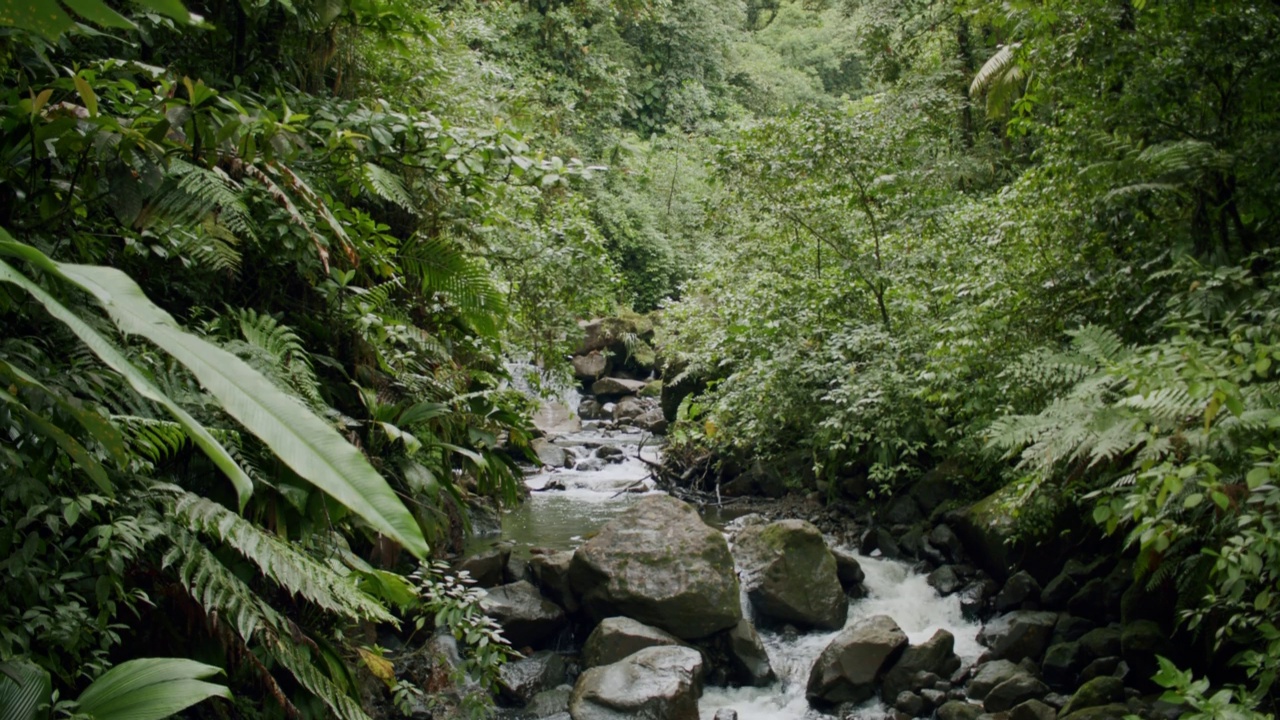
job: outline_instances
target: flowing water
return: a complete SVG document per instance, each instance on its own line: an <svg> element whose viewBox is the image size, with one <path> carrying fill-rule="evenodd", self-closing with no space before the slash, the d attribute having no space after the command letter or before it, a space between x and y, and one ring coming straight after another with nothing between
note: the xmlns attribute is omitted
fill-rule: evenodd
<svg viewBox="0 0 1280 720"><path fill-rule="evenodd" d="M546 469L525 478L531 492L527 502L503 514L503 538L522 546L572 550L612 519L622 514L641 497L655 493L647 462L660 460L660 439L634 429L612 429L598 421L585 421L582 430L557 437L552 443L571 454L573 468ZM860 556L868 596L851 602L846 627L873 615L886 614L894 619L914 644L927 640L940 628L955 635L955 651L966 664L972 663L982 651L975 638L981 626L963 619L958 597L941 598L927 583L925 578L900 562ZM837 632L798 632L760 631L779 681L767 688L706 688L699 707L702 719L710 720L719 708L736 709L739 720L812 720L829 717L809 708L804 692L811 666ZM874 701L860 708L857 717L873 720L888 715L886 707ZM751 608L743 597L744 612L751 616Z"/></svg>

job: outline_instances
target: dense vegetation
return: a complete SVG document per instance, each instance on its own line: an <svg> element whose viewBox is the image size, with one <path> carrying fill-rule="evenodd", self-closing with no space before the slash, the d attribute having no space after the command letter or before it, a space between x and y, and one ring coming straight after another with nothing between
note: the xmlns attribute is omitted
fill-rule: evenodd
<svg viewBox="0 0 1280 720"><path fill-rule="evenodd" d="M506 359L531 360L557 383L584 316L659 309L666 378L707 388L685 399L671 434L671 460L712 463L727 479L749 466L784 475L791 487L853 497L884 496L939 468L970 496L1008 486L1029 535L1084 507L1106 533L1122 533L1151 587L1177 591L1182 625L1236 661L1210 670L1234 692L1205 703L1274 712L1280 653L1279 457L1280 282L1273 216L1280 200L1280 8L1263 2L1047 2L606 0L418 3L404 0L0 0L0 429L0 694L27 687L30 715L89 713L135 659L185 652L206 665L169 665L174 691L193 702L226 690L202 679L222 668L238 715L361 718L386 697L405 707L445 696L398 681L376 644L375 625L448 626L471 650L471 667L485 678L506 652L465 591L422 562L458 548L469 513L518 498L517 463L527 458L529 399L510 388Z"/></svg>

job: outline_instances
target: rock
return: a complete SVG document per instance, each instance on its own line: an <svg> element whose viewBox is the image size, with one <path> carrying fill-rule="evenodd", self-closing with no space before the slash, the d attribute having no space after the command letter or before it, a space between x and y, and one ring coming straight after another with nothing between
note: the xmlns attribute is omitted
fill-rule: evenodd
<svg viewBox="0 0 1280 720"><path fill-rule="evenodd" d="M1053 707L1039 700L1031 699L1012 708L1009 713L1009 720L1056 720L1057 712Z"/></svg>
<svg viewBox="0 0 1280 720"><path fill-rule="evenodd" d="M963 588L964 582L957 574L954 567L950 565L943 565L929 574L926 579L927 583L937 591L939 595L947 596Z"/></svg>
<svg viewBox="0 0 1280 720"><path fill-rule="evenodd" d="M841 548L831 548L831 552L836 561L836 567L837 577L847 596L858 598L865 595L866 591L864 586L865 574L855 554Z"/></svg>
<svg viewBox="0 0 1280 720"><path fill-rule="evenodd" d="M982 568L997 578L1003 578L1021 550L1021 545L1014 532L1014 519L1011 509L1016 487L1009 485L961 511L947 514L948 524L962 540L969 556Z"/></svg>
<svg viewBox="0 0 1280 720"><path fill-rule="evenodd" d="M581 431L581 419L573 414L568 407L562 403L553 401L543 401L532 415L532 425L546 437L552 437Z"/></svg>
<svg viewBox="0 0 1280 720"><path fill-rule="evenodd" d="M719 708L715 714L713 720L738 720L738 715L736 711L729 708Z"/></svg>
<svg viewBox="0 0 1280 720"><path fill-rule="evenodd" d="M742 618L738 584L727 542L721 533L705 524L691 506L668 496L650 496L636 503L631 511L610 522L575 552L571 568L572 585L584 608L595 618L623 615L668 631L683 639L697 639L734 626Z"/></svg>
<svg viewBox="0 0 1280 720"><path fill-rule="evenodd" d="M633 420L633 424L643 430L656 434L663 434L670 424L659 408L651 408L646 410L640 415Z"/></svg>
<svg viewBox="0 0 1280 720"><path fill-rule="evenodd" d="M925 702L921 696L909 691L903 691L895 696L893 707L897 710L904 713L910 717L921 717L925 708Z"/></svg>
<svg viewBox="0 0 1280 720"><path fill-rule="evenodd" d="M1127 704L1120 704L1116 703L1088 708L1076 711L1069 715L1063 712L1059 712L1059 719L1064 720L1117 720L1124 720L1132 714Z"/></svg>
<svg viewBox="0 0 1280 720"><path fill-rule="evenodd" d="M1157 670L1156 656L1160 655L1176 659L1177 652L1168 635L1156 622L1148 620L1138 620L1124 626L1121 633L1121 650L1120 655L1130 668L1131 676L1144 687L1151 688L1152 684L1150 679Z"/></svg>
<svg viewBox="0 0 1280 720"><path fill-rule="evenodd" d="M1042 606L1054 609L1065 609L1070 599L1079 589L1075 578L1064 571L1043 588L1040 599Z"/></svg>
<svg viewBox="0 0 1280 720"><path fill-rule="evenodd" d="M910 525L918 522L923 519L920 509L915 500L909 495L898 495L892 500L884 511L883 522L889 525Z"/></svg>
<svg viewBox="0 0 1280 720"><path fill-rule="evenodd" d="M1107 657L1099 658L1089 663L1079 674L1079 680L1085 682L1101 676L1109 676L1118 677L1123 680L1123 676L1117 674L1123 661L1118 656Z"/></svg>
<svg viewBox="0 0 1280 720"><path fill-rule="evenodd" d="M613 377L605 377L592 383L591 392L598 397L603 396L613 397L634 395L642 391L646 383L642 381Z"/></svg>
<svg viewBox="0 0 1280 720"><path fill-rule="evenodd" d="M1022 608L1025 603L1038 601L1042 590L1038 582L1027 571L1020 571L1009 578L994 600L994 607L997 612L1004 612Z"/></svg>
<svg viewBox="0 0 1280 720"><path fill-rule="evenodd" d="M647 409L645 405L640 399L633 396L622 397L616 404L612 416L615 421L620 422L634 419L644 414Z"/></svg>
<svg viewBox="0 0 1280 720"><path fill-rule="evenodd" d="M570 569L573 557L573 551L562 551L552 553L534 554L530 560L530 569L533 582L547 598L558 604L570 613L576 613L580 605L572 588L570 578Z"/></svg>
<svg viewBox="0 0 1280 720"><path fill-rule="evenodd" d="M976 620L983 615L987 608L988 602L999 589L993 580L985 576L969 583L959 592L962 614L970 620Z"/></svg>
<svg viewBox="0 0 1280 720"><path fill-rule="evenodd" d="M1123 682L1117 678L1106 676L1095 678L1085 683L1072 695L1071 699L1062 709L1060 715L1065 718L1081 710L1125 701L1125 692Z"/></svg>
<svg viewBox="0 0 1280 720"><path fill-rule="evenodd" d="M621 463L625 458L626 453L622 448L614 445L604 445L595 449L594 453L597 458L613 463Z"/></svg>
<svg viewBox="0 0 1280 720"><path fill-rule="evenodd" d="M758 687L763 687L772 683L776 678L763 642L755 628L748 619L741 619L736 626L725 633L724 640L724 650L729 660L730 679L737 684Z"/></svg>
<svg viewBox="0 0 1280 720"><path fill-rule="evenodd" d="M522 581L489 589L480 600L480 605L485 614L493 618L502 626L505 636L515 648L538 645L552 639L566 624L565 612L559 606L543 597L531 583Z"/></svg>
<svg viewBox="0 0 1280 720"><path fill-rule="evenodd" d="M1080 673L1089 662L1090 656L1087 650L1078 642L1065 642L1052 645L1047 649L1041 666L1044 679L1052 687L1059 690L1065 690L1075 685Z"/></svg>
<svg viewBox="0 0 1280 720"><path fill-rule="evenodd" d="M873 532L874 534L874 548L879 551L883 557L890 559L903 559L903 554L896 539L891 531L885 527L876 527Z"/></svg>
<svg viewBox="0 0 1280 720"><path fill-rule="evenodd" d="M943 563L944 557L928 544L923 527L918 525L910 528L896 539L900 551L907 557L920 560L928 560L932 563L937 564Z"/></svg>
<svg viewBox="0 0 1280 720"><path fill-rule="evenodd" d="M1086 649L1089 658L1095 658L1113 656L1120 656L1122 648L1122 634L1119 629L1111 627L1096 628L1084 634L1079 641L1080 645Z"/></svg>
<svg viewBox="0 0 1280 720"><path fill-rule="evenodd" d="M568 719L568 705L572 690L572 686L564 684L551 689L542 691L534 695L526 706L526 711L535 718L545 718L561 713Z"/></svg>
<svg viewBox="0 0 1280 720"><path fill-rule="evenodd" d="M963 544L953 530L945 524L939 524L929 533L928 538L931 545L943 553L947 560L953 563L961 562L964 558Z"/></svg>
<svg viewBox="0 0 1280 720"><path fill-rule="evenodd" d="M595 399L589 397L582 400L579 404L577 409L577 413L581 419L588 420L598 420L605 419L609 417L603 410L601 403Z"/></svg>
<svg viewBox="0 0 1280 720"><path fill-rule="evenodd" d="M996 686L1019 674L1025 674L1025 670L1015 663L1007 660L995 660L981 664L978 668L968 687L968 694L971 699L982 700Z"/></svg>
<svg viewBox="0 0 1280 720"><path fill-rule="evenodd" d="M764 617L773 621L826 629L838 629L844 626L848 608L848 602L838 577L836 559L828 549L819 530L808 521L788 519L761 526L750 526L738 534L734 548L741 572L742 584L753 607Z"/></svg>
<svg viewBox="0 0 1280 720"><path fill-rule="evenodd" d="M611 617L599 623L589 636L583 646L582 653L584 667L593 667L612 664L644 648L660 646L685 646L680 639L662 630L649 626L627 617Z"/></svg>
<svg viewBox="0 0 1280 720"><path fill-rule="evenodd" d="M532 581L533 579L528 559L512 554L508 559L504 567L503 577L504 583L508 584L523 581Z"/></svg>
<svg viewBox="0 0 1280 720"><path fill-rule="evenodd" d="M550 651L540 651L522 659L506 663L499 668L498 675L499 690L504 699L524 705L531 701L536 694L563 684L566 674L565 660L559 655Z"/></svg>
<svg viewBox="0 0 1280 720"><path fill-rule="evenodd" d="M890 668L907 645L907 636L889 616L879 615L864 620L838 634L822 652L812 668L807 685L806 695L811 702L834 704L846 702L860 703L874 696L878 679Z"/></svg>
<svg viewBox="0 0 1280 720"><path fill-rule="evenodd" d="M985 697L983 706L985 711L991 713L1005 712L1026 701L1044 697L1050 690L1046 684L1038 679L1026 673L1022 673L1014 676L995 686Z"/></svg>
<svg viewBox="0 0 1280 720"><path fill-rule="evenodd" d="M621 720L625 718L650 718L668 720L698 720L698 699L701 693L703 667L700 654L691 648L666 646L645 648L615 663L585 670L579 678L571 696L569 706L572 720Z"/></svg>
<svg viewBox="0 0 1280 720"><path fill-rule="evenodd" d="M575 464L574 469L579 472L597 472L603 469L605 463L596 457L583 459L579 461Z"/></svg>
<svg viewBox="0 0 1280 720"><path fill-rule="evenodd" d="M1107 599L1107 583L1102 579L1096 578L1085 583L1070 599L1067 604L1068 609L1071 614L1099 622L1105 622L1110 610Z"/></svg>
<svg viewBox="0 0 1280 720"><path fill-rule="evenodd" d="M980 643L989 648L991 659L1007 659L1013 661L1019 661L1026 658L1037 661L1041 658L1051 637L1057 618L1057 613L1038 611L1023 611L1010 612L998 617L983 627L977 638Z"/></svg>
<svg viewBox="0 0 1280 720"><path fill-rule="evenodd" d="M575 376L579 380L590 382L594 381L607 373L611 365L610 359L603 353L597 350L593 350L585 355L574 356L571 361Z"/></svg>
<svg viewBox="0 0 1280 720"><path fill-rule="evenodd" d="M1056 624L1051 643L1072 642L1080 640L1091 631L1097 628L1096 624L1088 620L1063 613Z"/></svg>
<svg viewBox="0 0 1280 720"><path fill-rule="evenodd" d="M977 720L982 713L981 707L959 700L950 700L939 707L936 712L937 720Z"/></svg>
<svg viewBox="0 0 1280 720"><path fill-rule="evenodd" d="M466 572L474 580L477 587L488 588L497 586L503 583L504 568L511 554L511 547L497 547L474 554L455 564L453 568L455 572Z"/></svg>
<svg viewBox="0 0 1280 720"><path fill-rule="evenodd" d="M916 685L916 677L930 675L948 677L960 667L961 662L954 652L954 637L950 632L940 629L927 641L918 645L911 645L904 650L899 658L883 677L881 693L883 697L896 697L903 692L923 689L923 685Z"/></svg>

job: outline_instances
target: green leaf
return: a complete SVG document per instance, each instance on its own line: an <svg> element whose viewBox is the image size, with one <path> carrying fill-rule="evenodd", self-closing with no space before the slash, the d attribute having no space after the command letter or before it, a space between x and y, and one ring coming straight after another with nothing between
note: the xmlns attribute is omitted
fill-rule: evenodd
<svg viewBox="0 0 1280 720"><path fill-rule="evenodd" d="M182 425L192 439L231 480L237 491L242 509L252 491L252 482L230 455L204 427L167 396L144 374L127 359L111 340L104 337L35 283L5 262L0 261L0 281L9 282L23 288L40 302L51 315L62 322L109 367L121 375L139 395L160 405ZM34 248L14 242L4 230L0 230L0 252L36 260L36 264L56 272L54 263Z"/></svg>
<svg viewBox="0 0 1280 720"><path fill-rule="evenodd" d="M181 0L134 0L137 4L170 17L183 23L188 23L192 20L190 15Z"/></svg>
<svg viewBox="0 0 1280 720"><path fill-rule="evenodd" d="M82 74L78 73L73 78L73 82L91 117L96 117L99 111L96 93L86 80L82 76Z"/></svg>
<svg viewBox="0 0 1280 720"><path fill-rule="evenodd" d="M1249 471L1246 477L1246 483L1251 490L1256 488L1267 482L1270 478L1270 473L1268 468L1264 467L1255 467Z"/></svg>
<svg viewBox="0 0 1280 720"><path fill-rule="evenodd" d="M25 662L9 661L0 664L0 709L5 720L35 720L43 715L39 708L49 705L51 698L51 679L48 673L35 665Z"/></svg>
<svg viewBox="0 0 1280 720"><path fill-rule="evenodd" d="M62 0L65 4L83 18L99 25L124 29L132 29L136 27L132 22L108 6L100 0Z"/></svg>
<svg viewBox="0 0 1280 720"><path fill-rule="evenodd" d="M90 715L96 720L160 720L211 697L231 698L231 693L225 686L204 682L200 680L223 672L220 668L190 660L170 658L144 658L125 662L110 669L90 685L79 698L79 712Z"/></svg>
<svg viewBox="0 0 1280 720"><path fill-rule="evenodd" d="M59 6L56 0L0 0L0 26L8 26L17 27L37 33L52 41L74 27L74 22Z"/></svg>
<svg viewBox="0 0 1280 720"><path fill-rule="evenodd" d="M124 332L143 336L181 362L228 413L260 439L291 469L356 513L377 530L400 544L419 558L425 558L429 549L416 520L366 458L333 428L238 357L180 328L169 314L152 303L132 279L116 268L56 263L32 247L13 242L0 242L0 252L12 252L47 268L92 294Z"/></svg>
<svg viewBox="0 0 1280 720"><path fill-rule="evenodd" d="M120 465L124 465L128 460L128 454L122 434L110 421L92 409L83 407L77 402L69 400L61 394L54 391L25 372L0 360L0 375L16 386L27 391L37 390L58 404L60 408L75 419L111 456Z"/></svg>
<svg viewBox="0 0 1280 720"><path fill-rule="evenodd" d="M46 418L27 407L16 397L4 390L0 390L0 400L8 403L13 406L27 418L33 428L55 442L93 481L107 495L114 496L114 489L103 467L78 441Z"/></svg>

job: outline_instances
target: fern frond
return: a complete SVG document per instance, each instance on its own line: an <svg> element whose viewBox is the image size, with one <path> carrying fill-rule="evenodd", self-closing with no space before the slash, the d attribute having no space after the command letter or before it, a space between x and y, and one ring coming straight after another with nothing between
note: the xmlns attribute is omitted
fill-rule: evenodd
<svg viewBox="0 0 1280 720"><path fill-rule="evenodd" d="M1205 402L1191 397L1185 387L1162 387L1150 393L1142 395L1135 395L1122 399L1117 405L1145 412L1155 420L1178 424L1193 422L1204 414Z"/></svg>
<svg viewBox="0 0 1280 720"><path fill-rule="evenodd" d="M169 180L154 200L144 218L145 225L160 221L178 224L201 224L211 220L243 239L256 240L258 236L255 225L242 197L242 188L219 168L209 169L176 158L171 161L168 172Z"/></svg>
<svg viewBox="0 0 1280 720"><path fill-rule="evenodd" d="M241 638L248 643L262 627L278 632L288 627L285 619L247 584L224 566L209 549L186 531L175 529L172 546L163 559L162 567L176 566L179 581L190 597L210 615L232 623Z"/></svg>
<svg viewBox="0 0 1280 720"><path fill-rule="evenodd" d="M357 588L354 582L299 551L291 544L259 528L221 505L196 495L174 488L180 492L173 508L175 517L190 529L215 537L225 542L258 568L265 578L319 607L351 620L366 620L395 623L395 619L379 602Z"/></svg>
<svg viewBox="0 0 1280 720"><path fill-rule="evenodd" d="M1075 351L1084 357L1094 361L1099 365L1104 365L1116 362L1126 356L1129 351L1119 336L1113 331L1108 328L1095 325L1088 325L1068 333L1072 338L1072 346Z"/></svg>
<svg viewBox="0 0 1280 720"><path fill-rule="evenodd" d="M370 720L369 716L365 714L361 706L318 669L301 645L290 642L288 639L281 638L267 644L266 650L279 664L285 667L304 688L325 703L339 720Z"/></svg>
<svg viewBox="0 0 1280 720"><path fill-rule="evenodd" d="M977 96L988 90L995 83L1004 77L1010 68L1016 61L1016 51L1021 46L1019 42L1000 46L997 50L983 65L976 74L971 84L969 91L971 96Z"/></svg>
<svg viewBox="0 0 1280 720"><path fill-rule="evenodd" d="M416 212L416 207L413 199L399 176L374 163L370 162L363 165L362 186L370 193L382 199L395 204L412 213Z"/></svg>
<svg viewBox="0 0 1280 720"><path fill-rule="evenodd" d="M189 438L184 428L177 422L130 415L112 415L112 421L121 428L131 451L154 462L159 462L174 457L187 445Z"/></svg>
<svg viewBox="0 0 1280 720"><path fill-rule="evenodd" d="M328 408L320 394L319 385L310 356L301 339L290 327L281 323L270 315L249 309L236 310L242 334L249 345L261 350L270 361L270 373L284 380L286 386L304 399L314 409L323 410Z"/></svg>
<svg viewBox="0 0 1280 720"><path fill-rule="evenodd" d="M482 263L468 256L446 240L439 238L421 238L402 249L399 256L405 269L419 281L421 292L441 294L457 307L459 312L483 332L491 333L497 329L493 320L505 312L504 298L493 282L490 272Z"/></svg>

